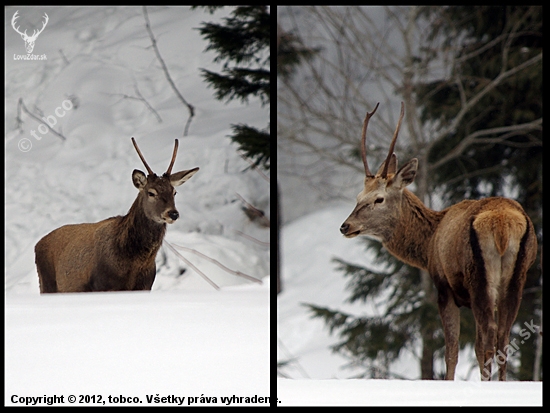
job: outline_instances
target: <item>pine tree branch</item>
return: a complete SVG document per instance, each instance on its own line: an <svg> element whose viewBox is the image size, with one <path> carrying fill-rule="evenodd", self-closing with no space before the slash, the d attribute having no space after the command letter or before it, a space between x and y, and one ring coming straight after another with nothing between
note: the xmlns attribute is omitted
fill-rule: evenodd
<svg viewBox="0 0 550 413"><path fill-rule="evenodd" d="M156 40L152 31L149 20L146 6L143 6L143 10L144 16L146 23L146 28L150 38L156 55L161 65L168 82L176 95L180 100L187 108L189 112L189 117L187 121L184 129L183 136L187 136L189 127L191 121L194 116L194 106L187 102L180 92L177 88L174 82L171 77L167 67L158 49Z"/></svg>
<svg viewBox="0 0 550 413"><path fill-rule="evenodd" d="M266 169L269 169L270 153L270 144L269 146L270 136L268 130L260 130L256 128L241 124L236 125L230 125L234 133L230 137L234 143L239 144L239 149L248 157L255 160L254 164L257 165L263 164Z"/></svg>
<svg viewBox="0 0 550 413"><path fill-rule="evenodd" d="M270 97L270 72L262 69L255 69L234 68L232 69L224 69L225 76L204 69L200 69L207 83L216 89L215 97L219 100L227 99L229 101L238 98L244 103L247 103L249 95L259 96L263 104L269 103Z"/></svg>

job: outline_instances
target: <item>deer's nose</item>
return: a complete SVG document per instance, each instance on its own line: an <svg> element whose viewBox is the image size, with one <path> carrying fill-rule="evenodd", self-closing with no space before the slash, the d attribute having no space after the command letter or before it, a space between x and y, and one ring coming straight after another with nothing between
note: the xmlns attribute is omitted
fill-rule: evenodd
<svg viewBox="0 0 550 413"><path fill-rule="evenodd" d="M349 228L349 224L343 223L340 228L340 232L345 235L348 232Z"/></svg>
<svg viewBox="0 0 550 413"><path fill-rule="evenodd" d="M179 214L178 211L174 210L172 210L168 212L168 216L174 221L178 219L179 218Z"/></svg>

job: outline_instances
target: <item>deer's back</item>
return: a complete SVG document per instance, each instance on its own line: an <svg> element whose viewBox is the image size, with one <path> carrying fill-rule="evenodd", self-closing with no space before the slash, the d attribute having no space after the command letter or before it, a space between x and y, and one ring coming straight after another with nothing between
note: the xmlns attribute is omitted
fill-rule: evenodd
<svg viewBox="0 0 550 413"><path fill-rule="evenodd" d="M97 245L104 247L109 241L108 237L103 236L104 240L97 241L98 235L110 227L111 221L119 217L114 217L95 223L76 224L62 226L43 237L35 246L36 261L41 284L56 281L57 291L66 292L82 291L82 285L86 283L97 258Z"/></svg>

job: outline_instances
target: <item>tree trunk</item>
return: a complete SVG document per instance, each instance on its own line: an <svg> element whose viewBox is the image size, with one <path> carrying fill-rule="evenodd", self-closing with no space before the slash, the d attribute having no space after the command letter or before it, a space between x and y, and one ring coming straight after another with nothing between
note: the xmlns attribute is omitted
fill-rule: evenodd
<svg viewBox="0 0 550 413"><path fill-rule="evenodd" d="M433 366L434 368L434 350L432 346L433 342L432 338L433 336L433 331L428 331L428 329L423 329L422 332L423 343L422 344L421 369L421 380L434 380Z"/></svg>
<svg viewBox="0 0 550 413"><path fill-rule="evenodd" d="M280 239L281 241L281 234L280 230L281 226L281 205L279 187L278 182L276 189L277 190L276 197L277 216L276 223L277 228L276 229L276 260L277 266L276 270L277 288L277 294L279 294L282 290L281 275L280 277L281 267L281 255L280 250L281 244Z"/></svg>

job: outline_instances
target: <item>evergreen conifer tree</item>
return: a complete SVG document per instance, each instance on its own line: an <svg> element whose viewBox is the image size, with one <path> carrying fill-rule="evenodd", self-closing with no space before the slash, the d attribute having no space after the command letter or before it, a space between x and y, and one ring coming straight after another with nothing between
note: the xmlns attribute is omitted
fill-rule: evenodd
<svg viewBox="0 0 550 413"><path fill-rule="evenodd" d="M263 106L269 106L270 100L270 18L269 7L264 5L257 6L236 6L230 16L223 19L223 23L203 23L199 30L202 35L209 43L206 49L218 52L214 62L223 62L223 68L221 73L217 73L201 68L202 75L210 87L216 89L215 95L217 99L229 101L236 99L246 103L251 95L259 98ZM253 160L254 164L269 169L270 153L270 142L269 123L264 130L244 124L233 124L231 139L236 143L246 156ZM206 6L211 13L221 6Z"/></svg>

